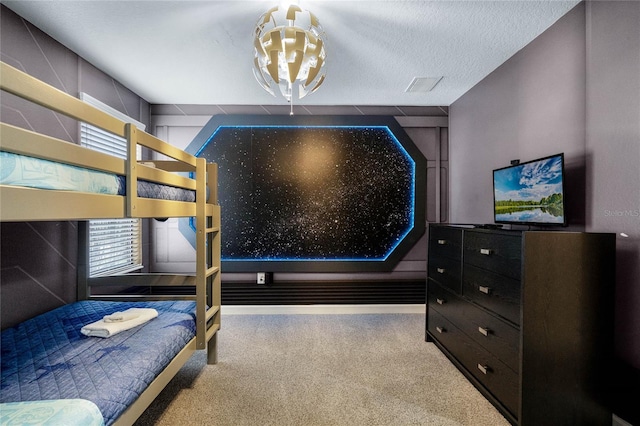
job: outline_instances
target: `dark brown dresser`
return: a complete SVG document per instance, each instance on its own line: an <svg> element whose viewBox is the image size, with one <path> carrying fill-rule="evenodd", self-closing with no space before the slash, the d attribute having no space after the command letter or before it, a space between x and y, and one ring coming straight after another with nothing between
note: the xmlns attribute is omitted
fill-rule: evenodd
<svg viewBox="0 0 640 426"><path fill-rule="evenodd" d="M554 425L611 425L612 414L605 401L606 382L613 354L613 318L615 271L615 234L550 231L516 231L475 228L471 226L430 225L428 245L427 314L426 339L434 342L473 384L514 424L529 426Z"/></svg>

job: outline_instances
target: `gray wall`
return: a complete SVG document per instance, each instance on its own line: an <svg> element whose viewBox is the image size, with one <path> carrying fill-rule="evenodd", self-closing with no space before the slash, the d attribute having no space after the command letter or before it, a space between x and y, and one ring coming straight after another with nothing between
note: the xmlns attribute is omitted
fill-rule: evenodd
<svg viewBox="0 0 640 426"><path fill-rule="evenodd" d="M617 233L616 321L615 334L617 355L636 369L640 369L640 188L640 24L640 2L590 2L579 5L450 106L450 156L451 160L450 213L452 222L473 223L492 223L492 169L508 165L511 159L530 160L564 151L568 168L570 229Z"/></svg>
<svg viewBox="0 0 640 426"><path fill-rule="evenodd" d="M0 325L3 329L21 321L76 299L77 222L42 222L38 223L2 223L0 230ZM36 28L2 5L0 12L0 56L3 61L48 83L74 96L82 91L141 122L149 124L149 106L147 102ZM22 127L51 135L70 142L78 143L78 126L76 122L33 105L3 92L0 98L2 121Z"/></svg>
<svg viewBox="0 0 640 426"><path fill-rule="evenodd" d="M578 6L451 105L450 109L451 201L451 221L459 223L493 223L493 203L492 170L509 165L511 159L529 160L564 151L567 170L567 200L571 225L579 227L584 226L584 189L585 139L584 92L585 80L584 65L585 61L584 8Z"/></svg>
<svg viewBox="0 0 640 426"><path fill-rule="evenodd" d="M640 1L619 1L613 2L599 1L586 3L586 41L587 51L586 74L586 189L586 227L589 232L617 232L616 333L616 351L636 368L640 370Z"/></svg>

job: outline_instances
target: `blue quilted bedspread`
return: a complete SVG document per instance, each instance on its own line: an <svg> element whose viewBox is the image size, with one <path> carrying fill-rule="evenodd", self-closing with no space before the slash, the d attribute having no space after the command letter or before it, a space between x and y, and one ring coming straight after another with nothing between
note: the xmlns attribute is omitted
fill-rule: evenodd
<svg viewBox="0 0 640 426"><path fill-rule="evenodd" d="M81 398L94 402L100 409L107 425L111 424L142 392L195 334L195 303L189 301L131 302L82 301L58 308L3 331L1 335L1 373L0 402L5 402ZM126 310L131 307L154 307L159 313L158 317L142 325L107 338L87 337L79 332L83 325L96 321L113 312Z"/></svg>
<svg viewBox="0 0 640 426"><path fill-rule="evenodd" d="M82 399L64 399L60 400L49 400L0 403L0 426L48 425L53 426L57 425L64 426L104 426L104 420L97 406L90 401Z"/></svg>

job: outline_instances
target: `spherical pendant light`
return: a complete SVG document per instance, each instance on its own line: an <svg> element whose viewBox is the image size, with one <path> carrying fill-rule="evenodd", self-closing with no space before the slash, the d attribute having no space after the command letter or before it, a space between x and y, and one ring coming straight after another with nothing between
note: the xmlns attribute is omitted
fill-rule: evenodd
<svg viewBox="0 0 640 426"><path fill-rule="evenodd" d="M316 16L296 5L291 5L287 7L279 6L274 7L261 16L256 25L254 35L255 54L254 59L254 74L257 80L264 89L276 97L276 85L287 101L292 102L295 90L299 99L316 90L324 82L326 61L325 42L326 36Z"/></svg>

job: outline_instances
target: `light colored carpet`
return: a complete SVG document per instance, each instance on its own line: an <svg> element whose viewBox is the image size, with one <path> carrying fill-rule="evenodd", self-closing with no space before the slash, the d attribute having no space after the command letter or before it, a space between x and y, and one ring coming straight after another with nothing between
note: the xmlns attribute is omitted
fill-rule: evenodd
<svg viewBox="0 0 640 426"><path fill-rule="evenodd" d="M424 341L425 316L420 314L359 314L355 315L226 315L219 336L219 364L207 365L204 351L197 352L138 421L136 425L368 425L484 425L497 426L510 424L463 376L433 344Z"/></svg>

